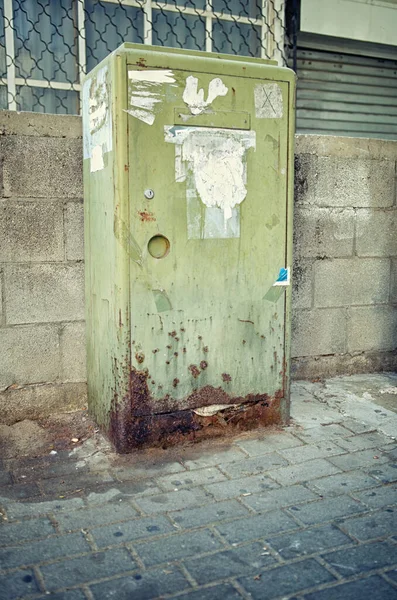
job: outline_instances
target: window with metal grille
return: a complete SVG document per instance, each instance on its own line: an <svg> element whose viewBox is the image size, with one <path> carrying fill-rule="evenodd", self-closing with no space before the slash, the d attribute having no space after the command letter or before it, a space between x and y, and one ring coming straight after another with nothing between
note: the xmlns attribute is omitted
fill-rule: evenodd
<svg viewBox="0 0 397 600"><path fill-rule="evenodd" d="M80 107L81 77L123 42L131 42L188 49L275 59L280 64L284 64L285 0L61 0L0 0L0 109L77 114Z"/></svg>

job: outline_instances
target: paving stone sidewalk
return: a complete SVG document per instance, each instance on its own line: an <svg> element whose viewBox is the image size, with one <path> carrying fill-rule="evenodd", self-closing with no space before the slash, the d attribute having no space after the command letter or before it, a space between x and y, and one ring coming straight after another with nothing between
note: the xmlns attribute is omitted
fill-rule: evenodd
<svg viewBox="0 0 397 600"><path fill-rule="evenodd" d="M158 598L178 598L182 600L292 599L301 600L389 600L397 598L397 416L397 375L387 374L336 378L320 383L298 382L293 385L293 420L290 428L261 430L229 439L164 450L149 451L117 458L99 434L74 450L33 458L5 458L0 465L0 599L9 600L20 598L64 600L148 600Z"/></svg>

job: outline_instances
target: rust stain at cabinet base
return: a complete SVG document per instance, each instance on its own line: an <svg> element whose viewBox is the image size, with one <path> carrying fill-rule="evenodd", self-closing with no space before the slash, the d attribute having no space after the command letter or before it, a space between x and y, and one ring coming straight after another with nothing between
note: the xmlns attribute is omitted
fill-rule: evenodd
<svg viewBox="0 0 397 600"><path fill-rule="evenodd" d="M261 426L283 423L281 402L284 394L280 391L271 397L266 394L250 394L245 397L231 397L223 389L207 386L194 392L185 401L186 409L159 413L155 412L158 402L152 400L147 383L148 373L133 371L131 375L130 396L122 399L114 398L109 422L108 434L118 452L127 453L135 449L159 446L166 447L185 442L220 436L226 436L230 433L252 429ZM219 403L233 405L210 416L201 416L195 413L194 409Z"/></svg>

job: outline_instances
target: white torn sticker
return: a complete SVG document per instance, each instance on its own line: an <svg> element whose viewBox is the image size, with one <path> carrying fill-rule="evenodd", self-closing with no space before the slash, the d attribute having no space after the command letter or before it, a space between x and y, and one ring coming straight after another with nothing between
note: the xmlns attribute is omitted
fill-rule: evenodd
<svg viewBox="0 0 397 600"><path fill-rule="evenodd" d="M198 79L193 76L188 76L186 80L186 85L183 94L183 101L187 104L193 116L203 113L217 97L224 96L228 93L228 89L224 84L220 78L215 78L209 82L207 100L204 99L204 89L198 89Z"/></svg>
<svg viewBox="0 0 397 600"><path fill-rule="evenodd" d="M91 172L102 170L104 167L103 155L112 150L112 122L109 107L109 91L108 70L106 65L94 75L85 81L83 87L83 141L84 159L90 159L90 168Z"/></svg>
<svg viewBox="0 0 397 600"><path fill-rule="evenodd" d="M189 239L202 238L239 237L239 206L246 197L247 169L246 153L249 148L256 148L256 135L254 131L178 126L165 126L165 141L176 144L175 159L175 178L177 182L186 181L186 193L188 208L188 235ZM208 208L203 217L199 200Z"/></svg>
<svg viewBox="0 0 397 600"><path fill-rule="evenodd" d="M256 85L254 90L255 112L256 118L262 119L263 118L281 118L283 115L283 99L281 87L276 83L267 83L265 84L260 84Z"/></svg>
<svg viewBox="0 0 397 600"><path fill-rule="evenodd" d="M125 111L132 116L149 125L154 124L156 106L162 102L165 96L165 91L164 84L175 85L175 80L173 71L157 69L159 70L144 70L140 71L134 70L128 72L130 97L129 102L129 108Z"/></svg>

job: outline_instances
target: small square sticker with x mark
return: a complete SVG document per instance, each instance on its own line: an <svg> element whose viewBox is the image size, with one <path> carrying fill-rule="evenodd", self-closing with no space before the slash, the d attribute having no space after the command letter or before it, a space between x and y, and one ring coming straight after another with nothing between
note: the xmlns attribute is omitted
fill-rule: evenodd
<svg viewBox="0 0 397 600"><path fill-rule="evenodd" d="M260 84L256 86L254 91L255 107L255 112L256 118L281 118L283 114L283 102L282 91L280 87L277 83L267 83L265 84Z"/></svg>

